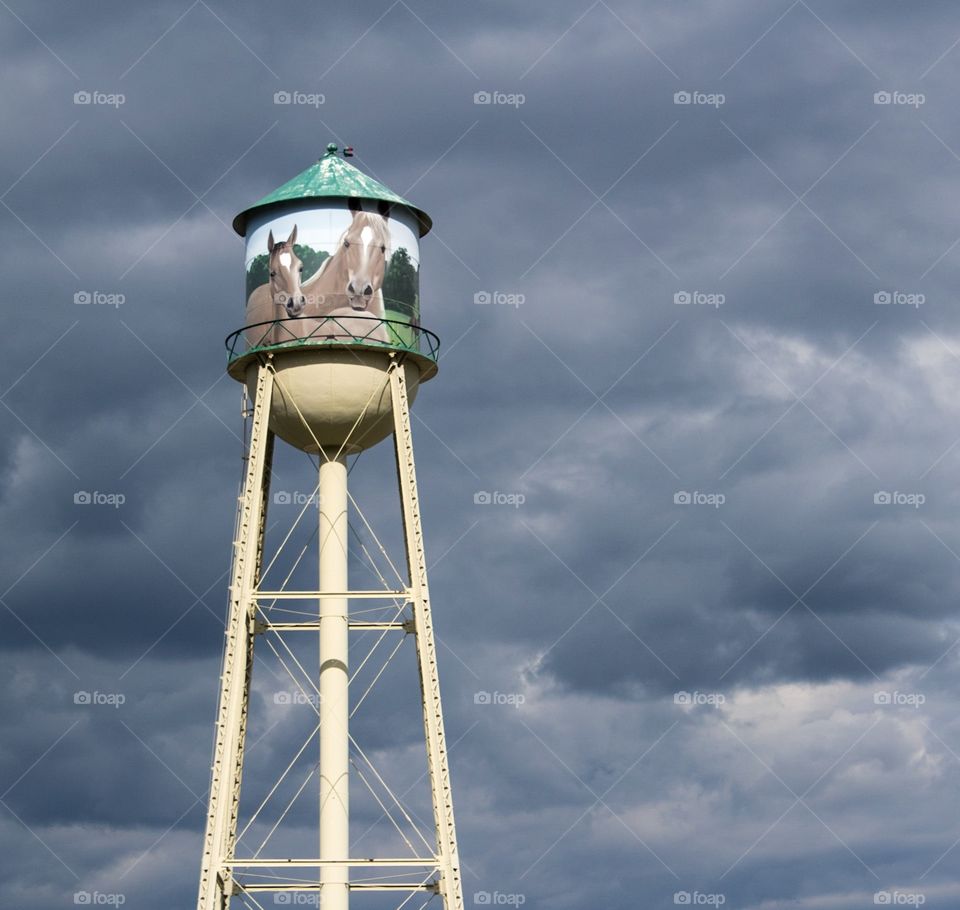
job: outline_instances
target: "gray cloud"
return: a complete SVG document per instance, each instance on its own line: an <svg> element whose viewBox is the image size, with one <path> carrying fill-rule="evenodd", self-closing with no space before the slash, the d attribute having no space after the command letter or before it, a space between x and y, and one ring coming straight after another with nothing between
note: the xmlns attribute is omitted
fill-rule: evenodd
<svg viewBox="0 0 960 910"><path fill-rule="evenodd" d="M223 337L241 322L240 244L227 226L233 214L305 167L330 139L355 145L358 164L428 210L437 228L423 243L423 320L445 343L439 378L422 389L414 420L468 907L480 891L524 896L526 906L675 906L675 893L723 894L726 906L850 908L873 904L876 891L923 893L928 908L955 905L957 731L949 705L956 674L956 395L960 341L954 309L960 140L953 118L958 53L950 3L852 5L485 3L438 9L418 3L347 7L175 4L0 8L5 142L0 169L7 325L0 383L0 515L7 530L0 560L4 634L0 832L10 862L0 880L3 903L30 909L71 905L77 890L125 895L127 906L162 907L194 899L240 451L238 389L224 374ZM356 719L356 735L428 824L412 656L406 653ZM254 805L309 732L310 708L276 703L291 684L267 650L256 680L244 800ZM388 445L359 459L353 491L395 555L400 535ZM280 453L275 488L309 491L313 473L301 454ZM283 842L293 850L313 835L313 797L295 805ZM317 109L273 105L280 88L324 93ZM525 494L520 509L474 505L479 490ZM121 508L74 505L78 490L124 494ZM523 93L520 107L473 105L479 90ZM357 837L380 815L357 781ZM676 91L724 93L720 107L674 104ZM74 105L81 90L125 94L122 106ZM524 295L520 307L473 305L482 290ZM923 105L874 104L875 91L924 93ZM125 295L120 307L74 305L80 291ZM74 704L76 692L124 695L123 706ZM923 694L922 706L877 704L876 693ZM475 704L480 691L524 697L521 706ZM921 506L875 503L882 492L924 496ZM723 297L722 306L673 302L695 292ZM921 305L873 302L895 292L923 296ZM721 505L674 502L683 493L725 497ZM722 703L674 704L679 691ZM309 750L295 767L298 783L310 770ZM292 515L275 506L276 536ZM356 848L385 845L372 830ZM358 557L353 577L375 581Z"/></svg>

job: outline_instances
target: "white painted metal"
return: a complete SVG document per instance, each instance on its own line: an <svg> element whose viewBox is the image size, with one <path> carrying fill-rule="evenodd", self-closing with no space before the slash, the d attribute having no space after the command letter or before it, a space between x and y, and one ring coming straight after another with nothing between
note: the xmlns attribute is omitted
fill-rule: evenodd
<svg viewBox="0 0 960 910"><path fill-rule="evenodd" d="M441 894L447 910L463 910L462 891L414 460L409 408L417 378L409 389L411 364L386 353L381 357L380 384L366 381L364 402L357 396L353 423L331 451L318 437L321 428L310 424L333 393L328 387L303 406L288 371L281 374L270 357L251 369L246 382L253 400L246 470L239 505L209 807L197 910L228 910L231 895L259 892L317 891L325 910L347 910L352 890ZM259 634L318 715L320 800L317 858L267 858L259 856L270 835L250 857L237 856L237 819L254 641ZM415 637L435 831L434 845L429 842L349 731L348 635L351 630L382 633L356 672L366 664L384 634L397 630ZM307 440L320 455L318 577L316 591L269 590L259 590L277 395L281 395L288 438L290 415L295 413L305 426L299 440ZM384 591L350 591L347 578L348 504L346 453L364 448L379 431L383 418L390 419L395 442L408 576ZM370 781L357 765L358 776L412 850L409 859L349 858L349 755L351 746L371 771ZM282 637L287 632L316 632L319 640L319 676L311 678ZM349 620L351 598L394 601L397 612L391 619ZM272 621L273 602L314 601L318 613L288 622ZM397 880L349 881L352 867L397 868ZM381 787L424 847L416 850L373 786ZM268 876L284 867L316 870L314 882ZM317 727L279 778L283 780L317 732ZM357 709L383 673L386 662L355 704ZM357 511L381 552L386 552L357 506ZM362 365L364 374L374 371L375 362L367 358ZM404 881L405 870L420 869L413 881ZM365 437L359 444L352 441L354 430ZM388 663L404 641L402 636L388 658ZM267 800L246 823L246 832ZM342 414L337 419L345 427L350 415ZM409 602L413 616L403 615Z"/></svg>
<svg viewBox="0 0 960 910"><path fill-rule="evenodd" d="M349 856L349 804L348 599L327 597L319 600L320 788L319 854L321 860L337 860ZM319 590L348 591L348 513L346 456L332 457L321 457L319 472L320 515L319 548ZM347 866L325 866L320 869L321 902L325 910L347 910L349 903L349 871Z"/></svg>
<svg viewBox="0 0 960 910"><path fill-rule="evenodd" d="M437 885L430 882L414 883L356 883L351 886L351 890L364 891L398 891L402 892L417 891L437 891ZM298 882L278 882L251 884L244 888L245 892L255 893L260 892L313 892L317 890L317 886Z"/></svg>
<svg viewBox="0 0 960 910"><path fill-rule="evenodd" d="M317 868L334 863L341 864L340 858L334 861L318 859L276 859L232 860L224 865L231 867L256 868ZM402 858L374 859L353 858L345 864L352 867L388 867L392 868L409 867L432 869L436 864L435 859L416 858L412 859Z"/></svg>
<svg viewBox="0 0 960 910"><path fill-rule="evenodd" d="M462 886L440 694L435 642L427 579L427 570L417 487L406 377L404 369L391 370L391 394L395 426L394 439L400 489L408 570L412 594L427 750L436 835L436 848L441 870L440 887L446 910L463 910Z"/></svg>
<svg viewBox="0 0 960 910"><path fill-rule="evenodd" d="M222 867L224 859L232 854L236 828L254 637L253 599L261 559L272 442L268 421L273 388L273 373L262 365L256 369L254 404L244 484L240 499L233 551L233 566L217 719L217 724L197 910L219 910L226 905Z"/></svg>
<svg viewBox="0 0 960 910"><path fill-rule="evenodd" d="M384 380L388 354L360 346L348 350L326 349L321 357L309 349L288 350L275 357L277 386L271 407L271 427L280 438L302 450L317 454L320 448L336 451L349 436L345 452L351 454L373 446L390 435L393 429L390 395ZM409 380L411 403L415 397L421 378L419 367L409 360L403 365Z"/></svg>
<svg viewBox="0 0 960 910"><path fill-rule="evenodd" d="M409 591L392 591L388 590L378 591L330 591L325 590L321 591L258 591L256 597L261 600L274 599L314 600L324 598L342 598L347 596L351 599L366 599L389 600L398 598L406 600L411 600Z"/></svg>
<svg viewBox="0 0 960 910"><path fill-rule="evenodd" d="M288 631L306 631L319 632L321 625L320 621L306 622L270 622L258 621L257 632L273 631L277 632ZM393 630L411 632L408 622L401 622L350 621L347 626L352 629L371 631Z"/></svg>

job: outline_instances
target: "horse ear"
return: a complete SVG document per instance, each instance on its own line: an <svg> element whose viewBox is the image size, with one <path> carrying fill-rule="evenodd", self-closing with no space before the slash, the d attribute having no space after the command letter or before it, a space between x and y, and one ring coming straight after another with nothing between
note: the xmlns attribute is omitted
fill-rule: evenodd
<svg viewBox="0 0 960 910"><path fill-rule="evenodd" d="M295 244L297 236L297 225L295 224L289 237L287 242L291 247Z"/></svg>
<svg viewBox="0 0 960 910"><path fill-rule="evenodd" d="M268 253L272 254L274 249L275 243L272 231L272 228L268 235L267 245Z"/></svg>
<svg viewBox="0 0 960 910"><path fill-rule="evenodd" d="M392 206L389 202L385 201L380 201L378 204L378 212L385 220L389 219L390 214Z"/></svg>
<svg viewBox="0 0 960 910"><path fill-rule="evenodd" d="M348 199L348 208L355 216L362 211L362 208L360 200L352 197Z"/></svg>

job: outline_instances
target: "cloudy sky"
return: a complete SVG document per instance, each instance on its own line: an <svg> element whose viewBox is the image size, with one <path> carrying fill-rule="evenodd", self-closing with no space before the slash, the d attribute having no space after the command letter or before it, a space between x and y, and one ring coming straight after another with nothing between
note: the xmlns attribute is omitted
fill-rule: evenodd
<svg viewBox="0 0 960 910"><path fill-rule="evenodd" d="M224 374L223 336L243 324L243 244L228 226L234 214L312 163L330 140L355 146L356 164L431 213L436 228L422 243L422 319L444 342L440 376L421 390L414 426L468 909L488 902L530 908L724 906L850 910L884 902L954 908L960 896L960 724L950 706L958 678L960 386L960 127L956 121L960 20L947 0L645 1L282 3L164 0L148 4L0 0L0 215L6 322L0 380L2 683L0 710L0 906L52 910L87 899L149 910L192 905L197 882L241 446L240 388ZM357 740L427 819L412 651L403 651L357 724ZM256 678L245 796L254 802L297 749L305 714L276 702L289 683L268 658ZM352 488L396 556L396 503L388 445L360 457ZM301 454L280 453L277 483L309 492L312 471ZM309 854L315 815L309 804L292 813L287 845ZM378 814L362 801L358 780L357 851ZM478 492L507 494L513 504L475 504ZM112 503L75 504L79 491L103 493ZM275 104L276 92L302 92L302 104ZM270 520L288 525L295 511L277 506Z"/></svg>

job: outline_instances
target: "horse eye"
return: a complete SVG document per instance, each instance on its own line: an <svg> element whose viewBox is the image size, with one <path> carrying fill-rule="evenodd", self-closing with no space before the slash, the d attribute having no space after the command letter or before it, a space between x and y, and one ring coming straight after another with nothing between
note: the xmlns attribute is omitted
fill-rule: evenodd
<svg viewBox="0 0 960 910"><path fill-rule="evenodd" d="M297 271L302 272L303 270L302 264Z"/></svg>
<svg viewBox="0 0 960 910"><path fill-rule="evenodd" d="M350 244L351 243L347 240L344 240L343 243L344 248L349 248Z"/></svg>
<svg viewBox="0 0 960 910"><path fill-rule="evenodd" d="M385 253L385 249L386 249L385 245L381 245L380 250L381 248L381 252Z"/></svg>
<svg viewBox="0 0 960 910"><path fill-rule="evenodd" d="M276 271L272 271L274 270L270 271L270 276L271 278L276 277Z"/></svg>

